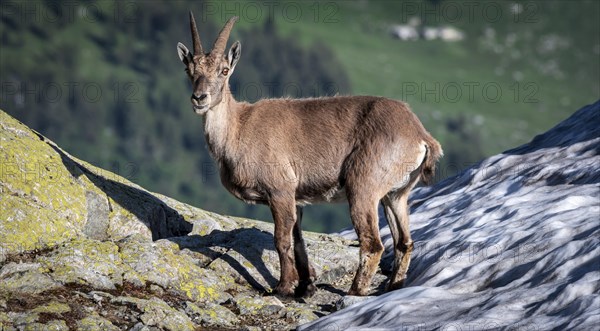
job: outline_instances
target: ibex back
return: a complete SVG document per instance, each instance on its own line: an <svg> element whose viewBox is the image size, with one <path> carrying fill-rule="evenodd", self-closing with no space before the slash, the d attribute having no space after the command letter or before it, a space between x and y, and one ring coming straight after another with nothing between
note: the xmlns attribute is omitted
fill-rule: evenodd
<svg viewBox="0 0 600 331"><path fill-rule="evenodd" d="M193 40L193 54L180 42L177 49L193 88L191 99L194 111L204 117L204 132L209 149L218 164L222 183L236 197L248 203L260 203L270 206L275 224L275 246L279 255L281 271L280 280L274 291L282 295L311 296L315 290L315 273L308 260L301 230L302 206L309 203L348 200L351 218L360 242L359 265L349 295L366 295L384 248L379 235L377 207L382 201L394 241L395 254L394 269L387 289L401 288L406 275L413 245L409 230L407 199L409 192L420 179L428 183L433 176L436 162L442 155L441 146L424 128L416 116L405 103L380 97L364 96L345 96L303 99L264 99L253 104L236 101L230 92L228 81L240 58L241 46L236 41L225 54L228 37L237 17L231 18L221 31L210 52L204 53L194 18L190 12L190 23Z"/></svg>

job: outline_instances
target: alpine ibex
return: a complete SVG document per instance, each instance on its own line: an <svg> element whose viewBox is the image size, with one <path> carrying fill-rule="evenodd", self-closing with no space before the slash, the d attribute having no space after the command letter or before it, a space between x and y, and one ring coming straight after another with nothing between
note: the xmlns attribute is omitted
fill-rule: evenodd
<svg viewBox="0 0 600 331"><path fill-rule="evenodd" d="M407 198L410 191L420 179L428 183L433 176L436 163L443 153L440 145L424 128L416 116L405 103L380 97L368 96L345 96L299 99L264 99L253 104L236 101L231 94L228 81L240 58L241 46L237 40L225 54L226 43L237 17L230 18L217 37L211 52L204 52L192 13L190 11L190 24L193 41L193 54L180 42L177 46L178 54L185 67L193 88L191 99L193 110L204 117L204 133L210 152L220 168L220 177L223 184L233 195L247 203L259 203L268 205L272 211L275 227L275 246L279 256L281 270L280 281L274 290L281 295L311 296L315 290L315 273L309 262L301 231L302 206L312 203L348 200L352 221L360 242L359 265L349 295L366 295L384 249L378 230L378 202L383 203L395 246L394 268L387 290L401 287L406 276L413 245L409 231Z"/></svg>

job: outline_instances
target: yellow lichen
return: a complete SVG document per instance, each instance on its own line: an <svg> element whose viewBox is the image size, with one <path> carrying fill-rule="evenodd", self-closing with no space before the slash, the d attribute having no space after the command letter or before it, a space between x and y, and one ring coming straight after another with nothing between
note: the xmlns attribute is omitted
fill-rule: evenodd
<svg viewBox="0 0 600 331"><path fill-rule="evenodd" d="M0 149L2 157L0 171L0 192L3 206L0 210L0 217L3 221L0 225L0 248L10 252L26 251L55 245L77 235L78 231L84 224L86 216L86 205L84 189L64 165L60 156L52 146L44 141L35 133L18 121L0 111Z"/></svg>
<svg viewBox="0 0 600 331"><path fill-rule="evenodd" d="M41 313L60 314L68 312L72 311L71 310L69 306L69 305L55 301L51 301L41 306L39 306L32 310L32 312L37 313Z"/></svg>

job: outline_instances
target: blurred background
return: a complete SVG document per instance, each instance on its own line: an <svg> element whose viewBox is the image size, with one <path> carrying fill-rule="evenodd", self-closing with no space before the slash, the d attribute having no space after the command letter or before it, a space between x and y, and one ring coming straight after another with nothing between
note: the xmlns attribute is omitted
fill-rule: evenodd
<svg viewBox="0 0 600 331"><path fill-rule="evenodd" d="M346 94L383 96L407 101L429 131L442 143L446 155L437 173L437 181L452 176L481 159L526 142L584 106L600 98L600 1L461 1L439 0L401 1L150 1L38 1L3 1L1 5L0 108L45 135L77 157L118 174L149 189L202 208L224 214L271 220L270 212L266 206L248 206L232 197L220 184L217 168L207 153L201 118L192 113L189 98L191 89L175 49L179 40L191 49L188 10L195 13L204 47L210 47L223 24L233 15L241 16L229 42L242 41L242 57L230 82L237 100L255 101L267 97L301 97ZM314 231L331 232L350 225L346 204L306 207L303 228Z"/></svg>

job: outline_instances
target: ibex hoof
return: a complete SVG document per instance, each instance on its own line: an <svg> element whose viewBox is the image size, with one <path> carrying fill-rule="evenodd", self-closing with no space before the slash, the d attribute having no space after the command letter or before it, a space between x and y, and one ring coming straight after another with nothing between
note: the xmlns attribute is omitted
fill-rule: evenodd
<svg viewBox="0 0 600 331"><path fill-rule="evenodd" d="M281 296L283 296L290 297L295 295L294 291L291 285L287 284L282 284L280 283L275 287L274 292L275 293Z"/></svg>
<svg viewBox="0 0 600 331"><path fill-rule="evenodd" d="M386 288L386 292L387 292L403 288L404 287L405 279L401 279L403 280L391 282L393 281L391 281L387 284Z"/></svg>
<svg viewBox="0 0 600 331"><path fill-rule="evenodd" d="M318 288L311 282L313 281L301 281L297 287L296 286L295 295L297 297L308 298L313 296Z"/></svg>
<svg viewBox="0 0 600 331"><path fill-rule="evenodd" d="M368 294L368 289L359 289L351 288L348 293L347 295L350 296L367 296Z"/></svg>

